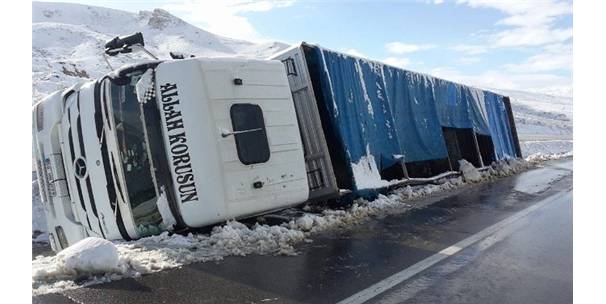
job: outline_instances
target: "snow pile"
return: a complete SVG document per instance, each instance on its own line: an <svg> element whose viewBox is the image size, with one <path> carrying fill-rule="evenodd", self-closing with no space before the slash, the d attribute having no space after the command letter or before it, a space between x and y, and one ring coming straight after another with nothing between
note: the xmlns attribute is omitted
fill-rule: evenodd
<svg viewBox="0 0 606 304"><path fill-rule="evenodd" d="M305 239L304 232L292 230L282 226L273 226L256 224L250 228L239 222L231 221L224 225L215 227L209 235L191 233L186 236L165 232L159 235L145 238L132 242L121 242L117 246L121 256L129 271L126 273L144 274L192 263L219 260L226 256L244 256L252 254L267 254L290 255L296 254L293 245Z"/></svg>
<svg viewBox="0 0 606 304"><path fill-rule="evenodd" d="M389 181L382 180L381 176L375 161L374 156L370 152L368 144L366 150L366 155L362 156L358 162L351 164L353 174L357 189L374 189L386 187L390 185Z"/></svg>
<svg viewBox="0 0 606 304"><path fill-rule="evenodd" d="M43 280L67 278L83 275L104 273L121 271L120 263L117 248L112 242L104 239L93 237L88 237L63 250L53 257L46 257L43 259L52 260L52 267L38 267L45 265L37 263L38 259L34 260L32 271L32 278L35 280Z"/></svg>
<svg viewBox="0 0 606 304"><path fill-rule="evenodd" d="M461 172L466 182L477 182L481 180L482 179L482 175L480 174L479 170L466 160L462 159L458 161L460 169Z"/></svg>
<svg viewBox="0 0 606 304"><path fill-rule="evenodd" d="M57 258L61 266L67 271L80 274L95 273L102 273L115 271L119 269L119 259L117 249L113 243L104 239L93 237L89 237L78 242L62 251L57 254Z"/></svg>
<svg viewBox="0 0 606 304"><path fill-rule="evenodd" d="M440 192L455 189L464 184L463 179L459 177L444 180L442 184L436 185L433 184L413 187L409 186L396 189L388 195L379 195L378 198L372 201L361 199L356 200L349 208L342 210L327 209L318 214L307 213L295 220L290 221L287 226L291 229L305 231L307 235L331 229L342 227L348 227L352 225L358 224L372 217L386 212L393 209L404 210L411 208L410 201Z"/></svg>
<svg viewBox="0 0 606 304"><path fill-rule="evenodd" d="M56 256L47 257L39 256L32 263L32 275L34 294L38 294L56 291L56 290L69 289L77 287L73 280L81 277L90 278L86 284L90 284L102 282L93 276L99 274L102 276L113 273L123 273L125 268L119 257L116 245L109 241L104 239L94 237L90 237L80 241L58 253ZM109 277L104 281L110 281Z"/></svg>
<svg viewBox="0 0 606 304"><path fill-rule="evenodd" d="M529 163L537 164L541 162L566 158L569 158L573 156L573 152L571 150L570 152L560 153L547 154L541 153L537 153L530 155L525 158L525 161Z"/></svg>

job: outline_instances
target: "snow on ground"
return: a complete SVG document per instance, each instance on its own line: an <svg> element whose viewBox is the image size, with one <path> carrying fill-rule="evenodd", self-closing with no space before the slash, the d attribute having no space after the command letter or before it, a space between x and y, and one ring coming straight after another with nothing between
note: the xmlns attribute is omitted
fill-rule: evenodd
<svg viewBox="0 0 606 304"><path fill-rule="evenodd" d="M83 244L66 249L55 256L38 256L32 262L32 286L34 295L42 294L91 285L127 277L135 277L196 262L216 261L228 256L244 256L252 254L297 255L294 245L308 240L313 234L331 229L345 228L362 222L374 216L393 210L401 211L409 209L413 200L437 193L462 187L470 183L463 176L442 179L440 184L432 184L397 188L387 195L381 195L373 201L358 199L350 206L344 209L325 209L317 213L305 213L301 216L281 225L267 225L257 223L250 227L236 221L231 221L222 226L215 226L210 234L190 234L186 236L165 232L159 235L129 242L121 241L112 242L96 239L89 239ZM547 156L537 153L526 160L507 160L492 164L488 169L481 172L474 168L469 168L473 175L479 174L481 179L474 182L484 182L511 175L533 167L546 160L570 156L565 154ZM95 262L91 261L91 256L101 256L103 261ZM118 258L116 262L114 248Z"/></svg>
<svg viewBox="0 0 606 304"><path fill-rule="evenodd" d="M538 153L544 154L565 153L573 151L573 140L544 140L542 141L526 141L520 142L521 147L523 156L526 157Z"/></svg>

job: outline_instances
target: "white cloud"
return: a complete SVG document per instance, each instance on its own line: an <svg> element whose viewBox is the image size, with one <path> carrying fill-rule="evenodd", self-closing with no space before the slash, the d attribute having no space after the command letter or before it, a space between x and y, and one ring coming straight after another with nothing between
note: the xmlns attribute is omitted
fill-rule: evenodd
<svg viewBox="0 0 606 304"><path fill-rule="evenodd" d="M538 26L533 28L519 27L509 30L501 31L493 36L494 42L494 47L507 47L530 46L538 46L553 43L565 42L573 36L572 28L554 29L544 26Z"/></svg>
<svg viewBox="0 0 606 304"><path fill-rule="evenodd" d="M543 24L552 21L556 17L563 15L572 13L572 3L567 1L550 0L530 1L478 0L457 0L457 4L465 4L473 8L490 8L499 10L511 16L511 17L502 20L501 22L513 25Z"/></svg>
<svg viewBox="0 0 606 304"><path fill-rule="evenodd" d="M242 39L256 41L262 41L266 39L260 34L243 14L253 12L265 12L277 8L291 6L295 0L264 0L260 1L240 0L207 1L197 0L184 0L182 1L172 1L162 7L166 10L177 13L189 22L194 24L210 32L231 38Z"/></svg>
<svg viewBox="0 0 606 304"><path fill-rule="evenodd" d="M553 71L572 70L572 45L571 40L573 35L571 26L563 26L556 23L560 18L572 14L572 2L565 0L514 1L494 0L457 0L457 4L463 4L473 8L495 9L506 15L495 23L496 27L473 37L479 41L473 44L459 44L449 49L463 53L471 56L483 54L495 49L510 48L527 51L532 50L539 53L519 62L502 65L502 70L490 70L477 74L464 74L450 68L441 68L432 70L427 72L437 76L481 87L521 90L548 93L556 93L570 95L572 91L572 81L570 76L549 73ZM470 59L461 58L459 62L464 63Z"/></svg>
<svg viewBox="0 0 606 304"><path fill-rule="evenodd" d="M567 41L568 39L572 38L572 27L561 27L557 28L554 24L557 18L567 15L572 14L572 3L565 1L552 0L530 1L475 0L458 0L457 3L464 4L474 8L486 8L495 9L500 11L507 15L507 17L498 21L496 25L502 25L512 27L500 31L489 37L489 44L493 47L505 47L534 46Z"/></svg>
<svg viewBox="0 0 606 304"><path fill-rule="evenodd" d="M459 59L459 63L465 65L479 62L482 59L479 57L463 57Z"/></svg>
<svg viewBox="0 0 606 304"><path fill-rule="evenodd" d="M409 58L401 57L388 57L384 59L381 61L389 65L391 65L397 67L403 68L409 65L411 62Z"/></svg>
<svg viewBox="0 0 606 304"><path fill-rule="evenodd" d="M426 73L435 76L445 79L482 88L490 88L516 90L528 91L544 93L556 93L560 95L570 95L572 92L572 86L569 78L546 73L509 73L501 71L490 70L477 74L465 74L455 69L444 67L446 68L436 68L426 71Z"/></svg>
<svg viewBox="0 0 606 304"><path fill-rule="evenodd" d="M341 51L345 53L350 55L359 57L364 58L368 58L368 56L367 56L361 52L356 49L352 48L348 48L350 49L342 49Z"/></svg>
<svg viewBox="0 0 606 304"><path fill-rule="evenodd" d="M435 48L435 45L425 44L411 44L400 42L390 42L385 45L386 48L388 52L395 54L402 54L416 52L433 48Z"/></svg>
<svg viewBox="0 0 606 304"><path fill-rule="evenodd" d="M470 55L476 55L485 53L489 50L486 46L482 45L476 45L460 44L449 48L451 49L460 52L466 53Z"/></svg>
<svg viewBox="0 0 606 304"><path fill-rule="evenodd" d="M573 65L572 58L572 44L555 44L544 47L542 52L536 55L527 58L524 62L516 64L508 64L504 66L508 71L515 72L541 72L557 70L572 70Z"/></svg>

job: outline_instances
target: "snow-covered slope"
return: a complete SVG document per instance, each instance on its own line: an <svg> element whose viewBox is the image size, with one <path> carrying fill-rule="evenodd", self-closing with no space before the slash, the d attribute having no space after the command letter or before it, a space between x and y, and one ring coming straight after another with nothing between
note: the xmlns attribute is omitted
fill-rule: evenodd
<svg viewBox="0 0 606 304"><path fill-rule="evenodd" d="M264 58L287 47L287 45L279 42L257 44L245 41L232 39L213 34L196 27L160 9L135 13L93 6L63 3L33 2L32 31L33 36L32 47L32 73L34 102L49 93L71 85L83 79L95 78L109 71L102 57L103 44L116 36L131 34L135 32L142 32L145 38L146 48L161 58L169 58L169 51L182 52L199 56L235 56ZM111 60L118 66L129 61L125 57Z"/></svg>
<svg viewBox="0 0 606 304"><path fill-rule="evenodd" d="M511 100L518 133L521 141L561 139L571 140L573 131L573 117L572 113L573 103L571 97L547 95L543 94L509 90L489 89L503 95L509 96Z"/></svg>
<svg viewBox="0 0 606 304"><path fill-rule="evenodd" d="M518 134L523 154L526 156L536 153L550 154L571 152L573 148L573 102L572 97L558 96L510 90L489 89L503 95L509 96L511 101Z"/></svg>

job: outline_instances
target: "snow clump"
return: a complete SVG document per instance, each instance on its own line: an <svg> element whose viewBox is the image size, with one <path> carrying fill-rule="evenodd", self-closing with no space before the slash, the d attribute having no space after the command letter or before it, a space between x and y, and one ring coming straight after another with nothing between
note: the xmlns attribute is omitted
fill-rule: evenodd
<svg viewBox="0 0 606 304"><path fill-rule="evenodd" d="M114 271L120 269L119 265L120 263L116 246L111 242L107 240L95 237L89 237L78 242L62 251L57 254L59 261L66 270L77 273L102 273Z"/></svg>
<svg viewBox="0 0 606 304"><path fill-rule="evenodd" d="M465 181L472 182L478 182L482 180L482 176L479 170L472 164L466 160L462 159L458 161L460 170L465 180Z"/></svg>
<svg viewBox="0 0 606 304"><path fill-rule="evenodd" d="M32 270L32 279L35 281L51 281L56 280L71 279L83 276L108 273L123 272L123 266L121 263L116 245L110 241L104 239L93 237L88 237L59 252L56 256L50 257L38 257L33 261Z"/></svg>

